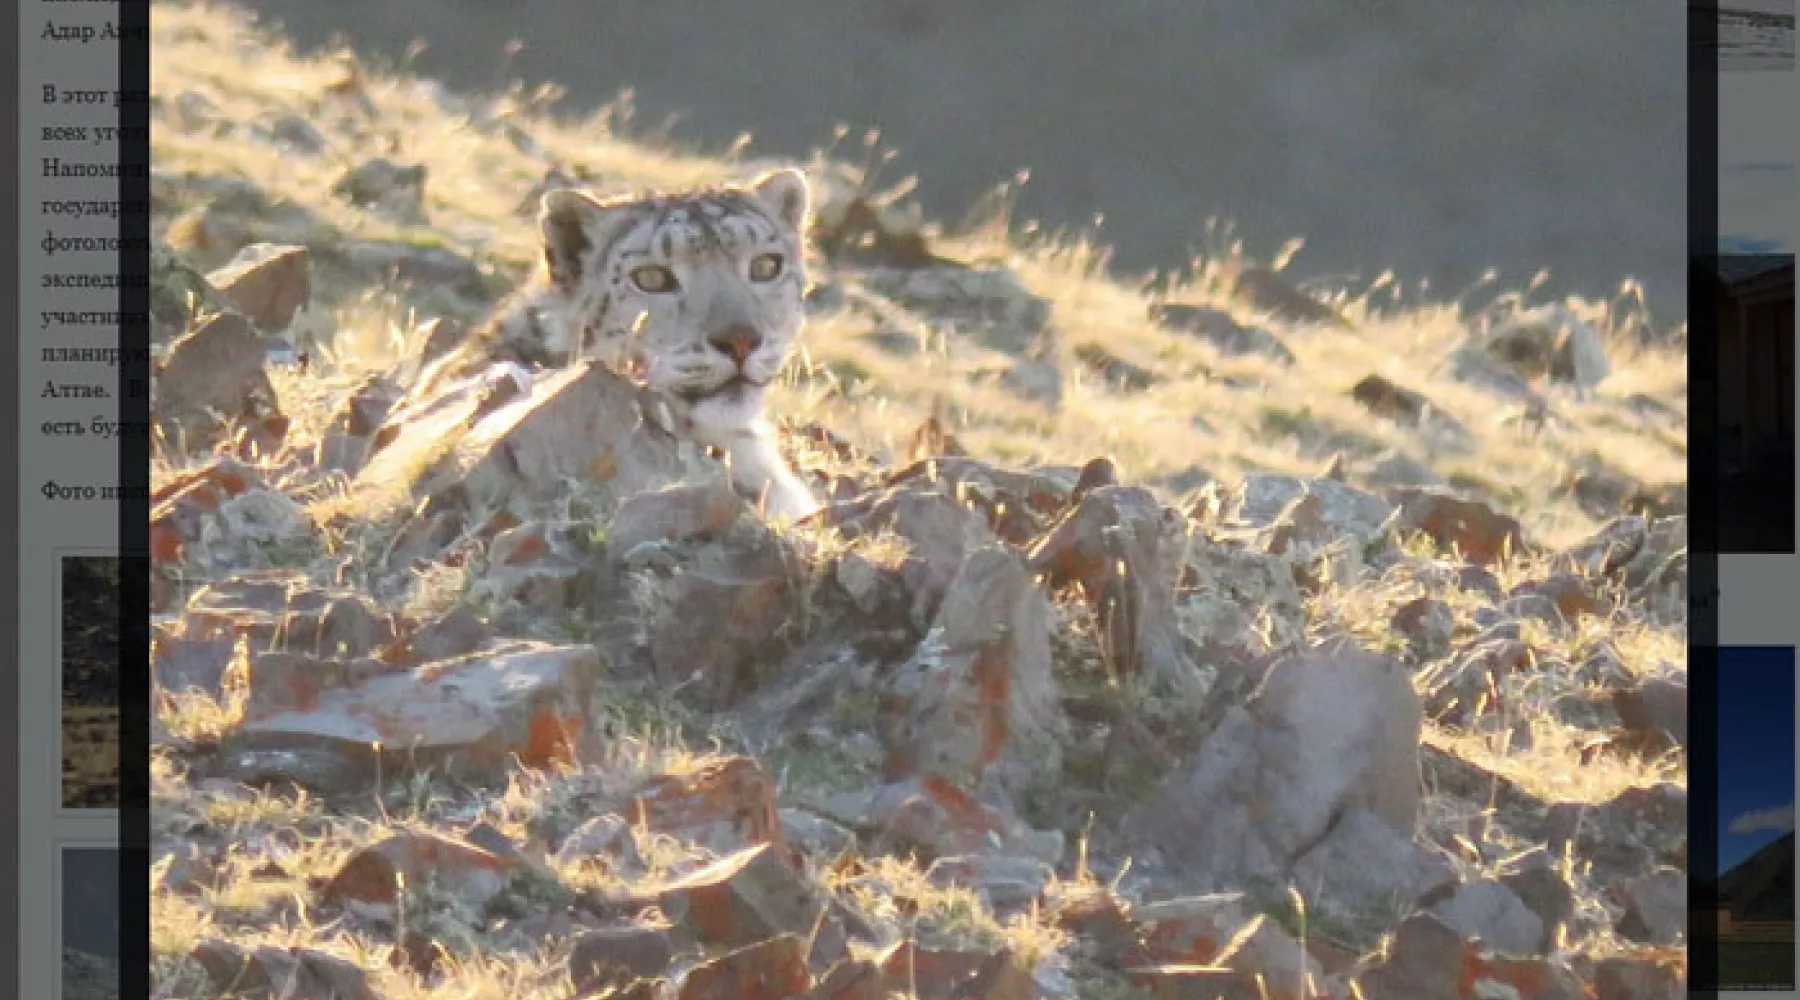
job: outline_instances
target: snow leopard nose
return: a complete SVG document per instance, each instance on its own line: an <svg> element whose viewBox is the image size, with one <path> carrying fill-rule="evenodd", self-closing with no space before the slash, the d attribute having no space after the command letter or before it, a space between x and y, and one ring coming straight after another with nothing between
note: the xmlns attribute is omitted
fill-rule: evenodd
<svg viewBox="0 0 1800 1000"><path fill-rule="evenodd" d="M708 337L708 344L730 357L740 366L744 364L752 353L762 345L763 338L760 332L749 324L738 323L715 332Z"/></svg>

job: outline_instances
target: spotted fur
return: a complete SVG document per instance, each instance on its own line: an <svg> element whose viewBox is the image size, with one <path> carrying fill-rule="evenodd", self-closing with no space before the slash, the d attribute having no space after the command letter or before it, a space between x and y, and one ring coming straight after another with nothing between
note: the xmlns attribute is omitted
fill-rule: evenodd
<svg viewBox="0 0 1800 1000"><path fill-rule="evenodd" d="M482 372L534 370L562 366L579 357L594 357L638 377L667 396L683 427L696 441L725 451L739 487L765 500L769 513L796 519L817 509L817 501L779 455L764 415L766 391L789 356L803 325L806 276L803 236L810 194L800 170L771 171L742 186L606 199L573 189L551 190L543 198L539 217L543 254L537 277L493 316L462 349L420 380L433 385Z"/></svg>

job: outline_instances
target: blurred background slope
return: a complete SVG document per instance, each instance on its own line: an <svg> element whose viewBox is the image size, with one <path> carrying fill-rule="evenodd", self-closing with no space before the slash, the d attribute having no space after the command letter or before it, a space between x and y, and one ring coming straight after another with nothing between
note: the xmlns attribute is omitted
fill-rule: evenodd
<svg viewBox="0 0 1800 1000"><path fill-rule="evenodd" d="M677 116L672 137L717 151L749 129L752 155L801 157L829 142L835 126L878 127L899 156L884 176L922 175L918 198L931 216L956 219L990 188L1029 167L1017 214L1052 227L1090 225L1098 212L1122 273L1180 266L1204 241L1208 217L1230 220L1253 254L1267 256L1292 235L1307 241L1292 270L1301 277L1372 280L1383 267L1452 295L1496 267L1503 286L1517 287L1542 268L1551 271L1549 290L1604 296L1626 277L1639 279L1660 322L1678 322L1684 310L1686 5L1573 3L1531 0L1502 4L1154 0L1101 6L1086 0L919 0L849 3L824 0L736 0L730 3L550 0L247 0L247 7L283 24L303 48L341 39L395 64L420 39L411 67L461 88L493 90L509 79L565 86L571 110L596 107L632 87L639 128Z"/></svg>

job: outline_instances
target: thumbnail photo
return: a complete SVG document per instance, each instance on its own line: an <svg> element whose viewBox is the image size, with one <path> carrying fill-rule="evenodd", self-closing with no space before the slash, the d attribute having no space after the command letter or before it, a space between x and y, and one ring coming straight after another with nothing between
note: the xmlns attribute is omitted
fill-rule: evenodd
<svg viewBox="0 0 1800 1000"><path fill-rule="evenodd" d="M305 970L381 996L727 996L753 978L780 996L1028 997L1340 996L1593 995L1601 971L1671 996L1683 985L1688 405L1685 107L1682 6L1580 4L1379 6L1288 0L1206 4L902 4L462 4L448 17L440 0L153 0L149 128L154 172L152 819L170 890L152 894L159 996L205 995L245 968ZM652 898L666 920L584 933L596 910L636 916Z"/></svg>
<svg viewBox="0 0 1800 1000"><path fill-rule="evenodd" d="M1719 70L1723 73L1774 71L1792 72L1795 68L1795 0L1718 0L1712 31L1695 30L1692 37L1695 44L1711 44L1717 47Z"/></svg>
<svg viewBox="0 0 1800 1000"><path fill-rule="evenodd" d="M1719 255L1763 257L1794 254L1796 250L1795 229L1800 213L1800 182L1793 162L1726 162L1721 165L1719 180L1720 209L1718 219Z"/></svg>
<svg viewBox="0 0 1800 1000"><path fill-rule="evenodd" d="M61 869L62 1000L116 1000L120 996L119 853L115 848L63 848Z"/></svg>
<svg viewBox="0 0 1800 1000"><path fill-rule="evenodd" d="M69 809L115 809L119 807L120 727L119 679L121 646L118 604L121 584L121 560L116 556L79 555L61 558L60 589L62 806Z"/></svg>
<svg viewBox="0 0 1800 1000"><path fill-rule="evenodd" d="M1795 467L1796 463L1794 373L1795 259L1792 255L1722 256L1714 264L1717 277L1717 370L1719 547L1724 554L1789 553L1795 552Z"/></svg>
<svg viewBox="0 0 1800 1000"><path fill-rule="evenodd" d="M1714 904L1717 910L1719 990L1794 990L1796 981L1794 924L1796 895L1794 837L1796 726L1795 650L1775 647L1725 648L1719 652L1718 754L1719 852Z"/></svg>

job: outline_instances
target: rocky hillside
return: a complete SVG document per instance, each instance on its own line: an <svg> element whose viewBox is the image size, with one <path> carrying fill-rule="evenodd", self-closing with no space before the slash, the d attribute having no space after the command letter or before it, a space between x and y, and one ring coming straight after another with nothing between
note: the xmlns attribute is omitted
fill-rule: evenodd
<svg viewBox="0 0 1800 1000"><path fill-rule="evenodd" d="M1407 303L1382 282L1354 299L1318 297L1238 247L1136 288L1101 279L1102 249L1011 220L1001 191L972 231L931 227L849 158L820 155L808 349L780 387L785 447L833 504L815 522L777 531L723 484L717 462L664 432L657 400L603 368L578 364L507 400L456 389L424 408L393 408L414 373L525 274L541 190L572 182L608 191L720 181L761 164L634 140L607 112L571 118L546 94L466 95L369 71L353 55L301 60L224 8L167 2L156 10L155 568L154 965L158 996L790 998L1679 997L1685 857L1685 363L1675 348L1651 347L1634 301Z"/></svg>

